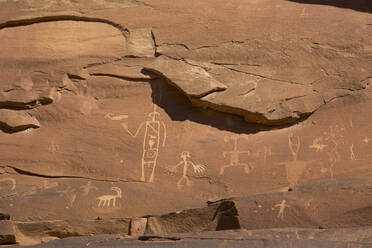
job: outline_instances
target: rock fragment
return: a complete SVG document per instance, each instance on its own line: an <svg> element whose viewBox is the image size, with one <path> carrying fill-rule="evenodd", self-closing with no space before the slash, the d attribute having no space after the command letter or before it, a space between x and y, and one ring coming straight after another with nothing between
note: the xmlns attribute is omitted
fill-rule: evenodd
<svg viewBox="0 0 372 248"><path fill-rule="evenodd" d="M23 131L29 128L39 128L40 124L38 120L34 117L25 112L17 111L12 110L0 109L0 126L3 130L11 132Z"/></svg>
<svg viewBox="0 0 372 248"><path fill-rule="evenodd" d="M14 230L12 222L9 220L0 220L0 245L5 244L14 244L16 243L16 239Z"/></svg>

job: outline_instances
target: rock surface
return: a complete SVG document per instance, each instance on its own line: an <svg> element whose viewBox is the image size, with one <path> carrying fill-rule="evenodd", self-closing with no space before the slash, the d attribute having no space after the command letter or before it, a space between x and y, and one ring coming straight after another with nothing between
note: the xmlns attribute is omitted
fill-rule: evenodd
<svg viewBox="0 0 372 248"><path fill-rule="evenodd" d="M370 247L371 243L370 228L361 228L359 229L323 230L311 229L278 229L249 231L245 230L235 231L211 232L192 234L152 235L142 236L138 238L125 238L118 236L111 236L107 235L103 236L90 237L68 238L63 240L53 241L47 244L36 245L31 247L64 247L68 246L73 248L86 246L95 247L186 247L217 247L221 246L236 247L251 247L255 248L274 247L314 247L335 248L358 247L365 248ZM353 238L352 235L364 235L362 239ZM349 235L345 236L346 231Z"/></svg>
<svg viewBox="0 0 372 248"><path fill-rule="evenodd" d="M372 203L370 199L372 132L369 124L372 92L371 2L365 0L347 1L265 0L205 0L201 1L131 0L92 0L74 1L0 0L0 201L0 213L9 213L17 243L34 244L77 235L104 234L136 234L163 235L176 232L194 232L239 229L254 230L265 241L235 240L259 247L265 242L273 247L284 246L320 247L370 245L369 230ZM227 243L212 235L211 240L189 239L173 243L182 246L218 246ZM327 239L301 240L292 237L303 228L311 228L308 235L329 234ZM332 238L332 232L344 233L356 227L360 227L350 239ZM291 237L272 238L272 228L296 228L282 230ZM90 238L55 241L56 246L84 242ZM134 246L144 244L134 239L111 241L113 246L126 242Z"/></svg>

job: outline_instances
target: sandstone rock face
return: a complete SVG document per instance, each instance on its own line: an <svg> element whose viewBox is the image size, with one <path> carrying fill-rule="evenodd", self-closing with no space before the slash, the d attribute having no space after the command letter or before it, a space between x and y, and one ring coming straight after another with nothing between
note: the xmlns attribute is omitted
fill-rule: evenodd
<svg viewBox="0 0 372 248"><path fill-rule="evenodd" d="M351 2L291 0L220 0L214 1L116 0L72 1L0 0L0 212L11 216L5 220L14 227L14 236L19 244L33 244L74 236L107 234L134 235L146 234L143 240L151 241L169 240L170 233L218 231L227 235L224 241L212 232L210 243L203 243L202 247L222 245L233 235L226 229L247 229L274 247L295 245L325 247L370 245L369 228L372 224L370 198L372 133L369 122L372 103L372 85L371 4L363 0ZM190 234L186 241L179 235L174 236L180 246L200 245L199 236ZM142 244L136 238L116 241L110 235L106 241L113 246ZM96 237L55 241L62 245L95 242ZM248 245L262 247L262 243L250 239L240 233ZM354 227L355 237L341 239L343 233ZM296 235L300 232L308 238L302 241ZM310 240L311 235L324 238Z"/></svg>

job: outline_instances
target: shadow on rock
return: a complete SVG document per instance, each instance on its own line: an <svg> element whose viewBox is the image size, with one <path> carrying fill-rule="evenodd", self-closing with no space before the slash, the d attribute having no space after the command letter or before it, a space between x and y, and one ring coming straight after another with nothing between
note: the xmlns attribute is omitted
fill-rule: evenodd
<svg viewBox="0 0 372 248"><path fill-rule="evenodd" d="M372 2L369 0L288 0L288 1L301 3L306 4L311 4L328 5L337 7L344 8L352 9L358 11L372 13Z"/></svg>

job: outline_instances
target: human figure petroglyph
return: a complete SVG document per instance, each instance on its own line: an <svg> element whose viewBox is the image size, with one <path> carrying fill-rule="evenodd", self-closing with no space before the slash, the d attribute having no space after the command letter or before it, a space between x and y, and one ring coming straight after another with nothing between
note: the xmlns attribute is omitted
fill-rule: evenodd
<svg viewBox="0 0 372 248"><path fill-rule="evenodd" d="M99 200L98 205L98 207L102 207L103 208L107 206L108 207L110 207L112 204L112 207L115 207L116 205L116 199L121 199L122 197L122 192L120 188L116 187L112 187L111 189L117 193L113 195L103 195L96 198L97 199Z"/></svg>
<svg viewBox="0 0 372 248"><path fill-rule="evenodd" d="M192 166L193 170L194 173L198 175L202 175L204 174L206 170L206 166L205 165L197 164L193 163L193 161L191 161L191 156L189 152L184 150L181 154L181 161L176 165L170 168L170 173L174 173L176 172L178 167L183 166L183 173L181 177L177 183L177 187L188 186L192 185L188 175L188 169L190 165Z"/></svg>
<svg viewBox="0 0 372 248"><path fill-rule="evenodd" d="M227 142L231 139L234 141L234 147L233 151L227 151L223 152L223 156L225 159L227 155L230 155L230 163L227 165L222 166L220 169L220 175L224 174L225 169L231 167L244 167L244 172L247 174L249 174L252 169L253 171L253 167L250 164L246 163L242 163L240 160L240 154L245 154L249 155L251 154L250 151L239 151L238 148L238 142L239 136L234 136L230 137L225 137L224 141Z"/></svg>
<svg viewBox="0 0 372 248"><path fill-rule="evenodd" d="M297 185L298 181L301 177L304 171L307 166L312 161L306 161L298 160L298 154L300 150L301 145L301 141L299 136L294 137L293 133L290 132L288 135L288 142L290 150L292 157L292 161L285 161L277 164L280 165L284 165L286 170L287 179L290 185L290 187Z"/></svg>
<svg viewBox="0 0 372 248"><path fill-rule="evenodd" d="M329 169L331 178L335 177L334 176L334 167L336 163L340 160L341 160L341 156L339 152L339 143L343 143L343 139L342 141L343 136L342 132L346 129L337 125L335 126L331 126L329 130L329 132L325 132L326 137L325 140L329 142L330 142L330 150L328 154L329 158Z"/></svg>
<svg viewBox="0 0 372 248"><path fill-rule="evenodd" d="M150 120L148 121L142 122L135 133L135 134L131 133L126 123L122 124L123 128L135 139L143 127L145 127L144 137L143 144L143 149L141 165L141 176L140 181L145 181L145 165L152 169L152 171L148 182L152 183L154 180L155 169L156 167L159 150L161 137L161 130L163 127L163 133L162 146L165 147L166 135L166 127L164 122L157 120L157 117L160 117L160 113L156 111L156 105L154 105L154 110L149 114Z"/></svg>
<svg viewBox="0 0 372 248"><path fill-rule="evenodd" d="M286 207L289 208L290 208L290 206L286 204L286 200L282 200L282 202L278 204L274 205L274 208L278 208L279 206L279 211L277 217L278 218L280 218L283 222L284 218L284 211Z"/></svg>
<svg viewBox="0 0 372 248"><path fill-rule="evenodd" d="M14 190L16 187L16 180L12 178L2 178L1 177L0 182L10 182L11 184L11 190Z"/></svg>

